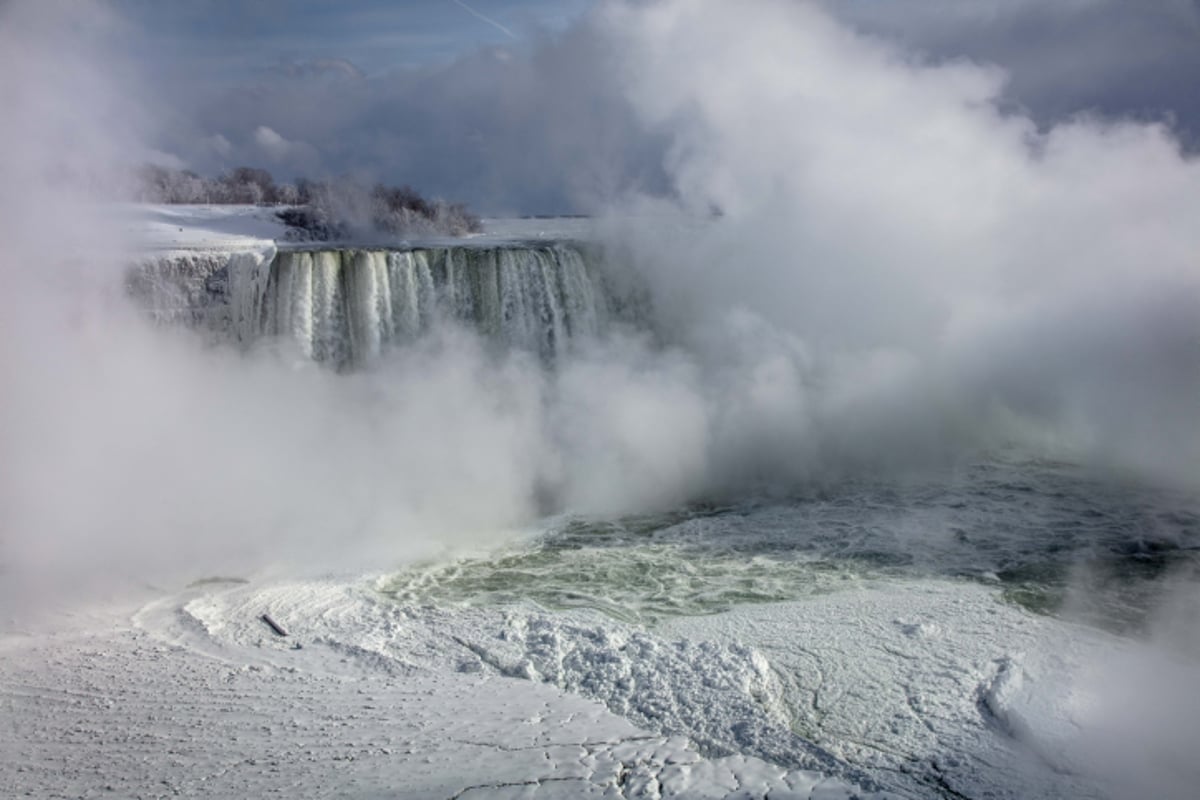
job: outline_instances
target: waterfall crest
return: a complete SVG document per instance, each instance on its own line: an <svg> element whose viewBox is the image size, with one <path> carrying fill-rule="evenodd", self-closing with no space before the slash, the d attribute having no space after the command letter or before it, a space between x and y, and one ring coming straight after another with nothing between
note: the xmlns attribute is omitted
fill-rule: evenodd
<svg viewBox="0 0 1200 800"><path fill-rule="evenodd" d="M406 249L316 249L184 259L160 259L143 264L129 283L132 291L157 321L198 326L247 348L269 338L291 344L305 358L337 368L365 366L380 358L389 347L409 342L447 321L464 325L505 346L527 350L550 364L563 357L576 342L599 334L610 317L610 303L593 258L581 245L561 242L495 246L455 246Z"/></svg>

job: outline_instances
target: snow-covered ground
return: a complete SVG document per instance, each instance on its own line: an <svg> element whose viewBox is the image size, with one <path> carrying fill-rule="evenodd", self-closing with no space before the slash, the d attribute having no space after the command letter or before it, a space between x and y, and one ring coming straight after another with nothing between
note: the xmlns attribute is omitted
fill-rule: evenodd
<svg viewBox="0 0 1200 800"><path fill-rule="evenodd" d="M583 797L849 797L854 787L817 773L788 770L745 755L705 758L690 739L641 729L597 702L542 682L507 676L466 663L453 670L415 664L431 653L412 652L412 661L371 645L386 634L372 626L389 614L354 585L302 583L262 588L215 582L155 600L136 612L100 611L59 619L52 630L12 632L0 641L0 797L343 797L354 798ZM292 628L286 639L271 632L259 616L269 610ZM391 648L396 646L402 615L393 614ZM355 632L350 642L332 633L347 626Z"/></svg>
<svg viewBox="0 0 1200 800"><path fill-rule="evenodd" d="M378 593L376 580L256 582L213 579L137 606L91 611L0 637L0 796L9 797L668 797L1080 797L1189 796L1191 740L1161 723L1190 719L1198 704L1184 691L1195 665L1159 663L1152 676L1139 646L1000 603L990 587L953 581L871 582L797 602L744 607L715 616L678 618L650 631L587 612L544 612L533 607L443 608L397 603ZM1146 698L1172 696L1172 712L1119 718L1120 707L1146 712ZM289 631L280 637L262 620L267 613Z"/></svg>
<svg viewBox="0 0 1200 800"><path fill-rule="evenodd" d="M145 249L159 251L256 249L284 238L287 228L276 216L276 209L271 207L249 206L141 204L125 204L116 211L130 242Z"/></svg>
<svg viewBox="0 0 1200 800"><path fill-rule="evenodd" d="M117 215L115 221L133 247L155 253L185 253L199 251L234 252L292 245L311 246L311 244L288 242L288 229L277 216L277 208L268 206L234 205L125 204L103 210L105 215ZM484 231L460 238L428 237L395 240L392 244L403 246L419 245L478 244L545 239L586 238L592 234L593 222L585 218L499 218L483 220Z"/></svg>

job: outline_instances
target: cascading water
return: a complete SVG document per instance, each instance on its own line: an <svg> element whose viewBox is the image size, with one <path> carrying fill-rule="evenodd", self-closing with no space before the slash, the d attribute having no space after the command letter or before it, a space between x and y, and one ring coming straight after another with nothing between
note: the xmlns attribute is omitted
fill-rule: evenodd
<svg viewBox="0 0 1200 800"><path fill-rule="evenodd" d="M491 340L536 354L549 364L564 356L574 342L599 334L612 312L609 298L586 249L569 243L527 245L434 247L403 250L363 249L288 250L275 253L231 256L223 265L216 259L159 259L142 265L130 282L132 291L158 321L186 323L220 333L246 347L268 338L292 343L303 357L338 368L369 365L391 346L411 341L444 320L472 328Z"/></svg>

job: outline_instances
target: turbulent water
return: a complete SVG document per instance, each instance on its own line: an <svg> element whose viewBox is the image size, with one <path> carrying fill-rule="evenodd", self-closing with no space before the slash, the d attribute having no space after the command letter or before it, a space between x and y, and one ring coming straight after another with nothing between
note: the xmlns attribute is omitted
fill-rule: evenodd
<svg viewBox="0 0 1200 800"><path fill-rule="evenodd" d="M1068 464L1007 459L967 465L939 478L906 482L862 481L782 502L776 499L609 520L561 518L534 540L503 554L401 573L384 590L403 602L460 605L491 605L529 601L548 609L593 608L617 619L652 625L669 617L715 614L740 605L793 600L854 586L876 577L962 579L1002 587L1005 598L1037 613L1052 614L1118 632L1142 633L1167 580L1200 581L1200 499L1094 474Z"/></svg>

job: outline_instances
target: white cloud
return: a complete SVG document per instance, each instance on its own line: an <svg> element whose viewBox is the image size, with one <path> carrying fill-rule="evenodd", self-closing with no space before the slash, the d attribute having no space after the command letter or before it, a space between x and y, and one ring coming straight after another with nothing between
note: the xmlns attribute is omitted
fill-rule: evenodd
<svg viewBox="0 0 1200 800"><path fill-rule="evenodd" d="M263 152L271 159L275 161L280 161L286 158L292 148L292 144L270 128L265 126L259 126L254 133L254 141Z"/></svg>
<svg viewBox="0 0 1200 800"><path fill-rule="evenodd" d="M205 142L208 147L220 157L226 157L230 155L233 150L233 144L223 135L218 133L207 138Z"/></svg>
<svg viewBox="0 0 1200 800"><path fill-rule="evenodd" d="M302 169L309 168L318 161L317 150L306 142L287 139L271 128L261 124L253 132L253 142L258 151L274 164L293 169Z"/></svg>

